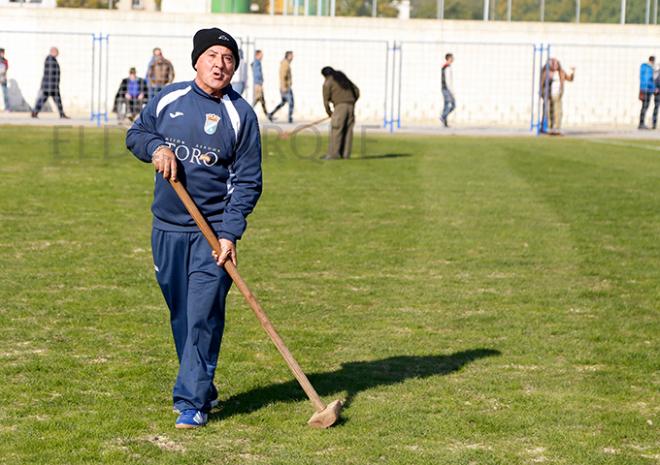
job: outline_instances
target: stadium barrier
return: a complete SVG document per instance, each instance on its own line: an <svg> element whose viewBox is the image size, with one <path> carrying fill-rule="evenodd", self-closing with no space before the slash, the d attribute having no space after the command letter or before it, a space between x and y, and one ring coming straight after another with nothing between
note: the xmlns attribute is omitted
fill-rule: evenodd
<svg viewBox="0 0 660 465"><path fill-rule="evenodd" d="M45 59L53 45L59 49L58 61L61 68L60 91L65 112L79 115L84 114L88 115L93 112L92 103L98 99L95 94L99 80L98 71L99 67L98 58L99 47L95 35L90 32L61 32L0 30L0 46L6 49L6 57L9 63L8 81L10 104L15 111L29 112L36 102L40 89ZM21 43L22 54L12 54L11 44ZM51 98L42 111L53 111L53 103Z"/></svg>
<svg viewBox="0 0 660 465"><path fill-rule="evenodd" d="M532 65L534 58L534 46L529 43L499 43L435 41L405 41L400 44L402 75L400 102L403 126L431 121L438 123L444 105L441 90L441 66L447 53L454 54L453 74L456 108L450 116L451 124L525 127L531 114L530 95L533 86ZM427 63L426 67L415 66L416 63Z"/></svg>
<svg viewBox="0 0 660 465"><path fill-rule="evenodd" d="M564 68L576 67L576 81L566 84L564 100L564 127L636 127L639 111L639 65L655 52L652 45L611 46L554 42L550 44L434 41L412 41L269 37L238 37L247 70L247 86L243 96L252 103L254 94L251 65L255 49L263 50L264 90L269 111L279 102L279 65L287 49L295 52L292 66L296 121L313 120L323 116L321 67L328 65L343 71L361 88L361 97L355 111L359 123L369 124L378 123L393 131L399 128L423 125L438 125L443 106L441 87L441 66L446 52L454 55L453 75L457 106L449 119L453 125L473 128L494 126L539 129L542 107L539 94L540 70L550 56L559 59ZM177 80L193 79L194 71L190 62L191 40L188 35L122 34L102 34L90 32L61 32L0 30L0 45L6 48L10 65L9 76L10 103L14 110L27 112L35 103L40 86L44 60L51 46L58 46L62 75L60 87L65 111L73 116L92 118L99 124L116 122L112 112L116 90L131 67L135 67L139 76L145 77L153 48L159 47L174 66ZM18 41L27 53L13 54L11 44ZM2 112L0 122L7 116Z"/></svg>
<svg viewBox="0 0 660 465"><path fill-rule="evenodd" d="M256 37L250 43L246 54L252 64L255 50L262 50L264 54L262 64L264 76L265 95L269 111L280 102L279 87L279 67L286 51L293 51L292 73L294 100L296 110L295 119L316 119L325 116L322 94L323 77L320 72L323 67L330 66L346 73L348 77L358 85L361 93L359 105L356 106L356 117L364 121L378 121L384 118L387 101L388 42L384 41L372 41L345 39L315 39ZM252 70L250 69L247 97L251 103L253 98L252 79ZM278 114L280 120L284 120L284 115Z"/></svg>

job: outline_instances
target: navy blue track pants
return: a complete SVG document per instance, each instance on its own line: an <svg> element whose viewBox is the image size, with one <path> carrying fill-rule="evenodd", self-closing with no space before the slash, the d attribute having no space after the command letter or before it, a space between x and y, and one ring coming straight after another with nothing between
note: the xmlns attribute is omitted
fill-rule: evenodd
<svg viewBox="0 0 660 465"><path fill-rule="evenodd" d="M179 361L179 371L173 390L174 406L181 411L192 408L204 411L210 410L210 402L217 398L218 394L213 382L225 323L225 299L233 281L223 268L217 266L211 255L211 248L200 232L174 232L152 229L152 249L157 280L170 311L171 327Z"/></svg>

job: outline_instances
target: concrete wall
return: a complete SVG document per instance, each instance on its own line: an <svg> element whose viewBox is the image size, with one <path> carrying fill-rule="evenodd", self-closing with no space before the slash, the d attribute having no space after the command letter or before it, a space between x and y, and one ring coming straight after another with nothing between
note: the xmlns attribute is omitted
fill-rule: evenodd
<svg viewBox="0 0 660 465"><path fill-rule="evenodd" d="M564 101L565 125L635 125L639 104L637 97L639 65L651 54L660 54L660 26L452 21L252 15L178 14L71 9L0 8L0 47L6 48L10 66L10 77L16 80L28 102L32 105L37 94L44 59L51 45L59 46L62 71L62 93L67 113L89 115L92 100L102 99L101 111L107 105L110 110L115 89L132 65L145 74L152 47L159 46L176 67L177 79L193 79L194 73L190 63L191 37L200 27L219 26L243 41L249 57L257 47L264 50L265 92L270 108L278 102L277 65L286 50L294 50L293 75L297 120L323 117L320 68L327 65L343 70L358 84L363 94L358 106L358 118L364 122L383 123L384 112L397 114L399 98L399 72L401 80L401 119L403 124L436 124L441 111L440 70L444 54L450 51L456 55L454 75L458 107L452 118L456 125L529 125L530 112L537 99L532 98L532 72L538 74L539 62L533 67L533 43L550 43L563 65L577 67L576 81L567 87ZM398 67L392 70L392 54L386 50L395 41L402 43L401 51L394 55ZM110 35L102 51L91 35L100 33ZM102 83L99 89L97 70L100 51Z"/></svg>

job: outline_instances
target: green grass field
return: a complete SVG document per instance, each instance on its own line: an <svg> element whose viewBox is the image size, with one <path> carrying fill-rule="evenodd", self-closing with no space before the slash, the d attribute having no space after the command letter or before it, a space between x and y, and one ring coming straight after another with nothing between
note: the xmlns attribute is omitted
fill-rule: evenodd
<svg viewBox="0 0 660 465"><path fill-rule="evenodd" d="M227 329L216 379L224 402L203 431L175 431L170 392L177 368L166 308L154 278L150 247L152 169L124 152L122 131L0 127L0 176L0 464L24 464L356 464L566 464L660 464L659 342L660 262L660 153L647 142L633 146L565 139L369 136L363 151L357 138L355 160L325 163L305 155L317 149L315 139L300 137L292 144L269 135L265 141L265 192L239 246L239 268L324 400L347 398L342 424L322 432L305 426L313 409L238 292L230 293Z"/></svg>

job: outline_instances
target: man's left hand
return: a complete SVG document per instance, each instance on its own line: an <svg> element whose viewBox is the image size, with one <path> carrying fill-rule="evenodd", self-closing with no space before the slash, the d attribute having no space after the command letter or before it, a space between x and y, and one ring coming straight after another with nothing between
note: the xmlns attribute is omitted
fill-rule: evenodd
<svg viewBox="0 0 660 465"><path fill-rule="evenodd" d="M237 267L237 257L235 244L231 241L227 239L220 238L219 240L221 249L221 253L219 256L215 251L211 252L214 259L219 267L222 267L227 260L230 260Z"/></svg>

